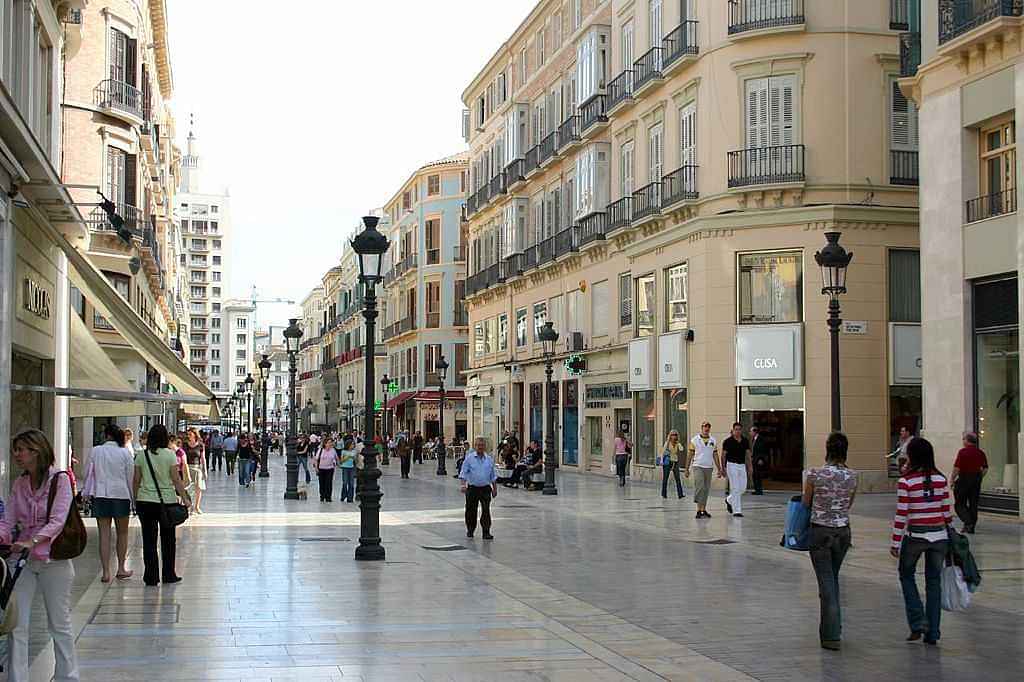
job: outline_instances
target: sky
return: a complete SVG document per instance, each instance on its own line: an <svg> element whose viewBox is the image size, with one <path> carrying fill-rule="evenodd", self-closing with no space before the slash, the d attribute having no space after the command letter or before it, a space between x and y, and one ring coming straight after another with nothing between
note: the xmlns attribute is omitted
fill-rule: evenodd
<svg viewBox="0 0 1024 682"><path fill-rule="evenodd" d="M233 237L230 297L249 298L254 284L261 299L286 298L299 302L340 259L343 237L351 234L368 210L382 206L418 166L466 149L461 133L461 97L466 86L532 9L537 0L401 0L358 2L351 0L295 0L284 4L267 0L167 0L169 40L174 82L173 106L182 149L193 114L202 158L201 191L230 191ZM299 313L296 305L260 305L257 325L282 324Z"/></svg>

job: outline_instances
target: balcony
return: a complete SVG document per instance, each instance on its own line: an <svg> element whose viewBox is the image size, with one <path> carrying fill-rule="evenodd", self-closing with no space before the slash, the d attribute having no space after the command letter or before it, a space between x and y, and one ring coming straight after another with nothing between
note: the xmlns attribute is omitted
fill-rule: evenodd
<svg viewBox="0 0 1024 682"><path fill-rule="evenodd" d="M476 194L471 194L467 196L464 206L464 213L467 219L476 213L478 209Z"/></svg>
<svg viewBox="0 0 1024 682"><path fill-rule="evenodd" d="M648 87L654 83L661 81L663 77L661 71L663 60L663 47L657 46L651 48L634 63L635 82L634 87L634 96L639 98Z"/></svg>
<svg viewBox="0 0 1024 682"><path fill-rule="evenodd" d="M486 280L489 287L499 283L504 283L506 280L504 264L503 262L497 262L488 267Z"/></svg>
<svg viewBox="0 0 1024 682"><path fill-rule="evenodd" d="M557 131L553 131L543 138L539 146L539 165L542 167L555 157L557 148Z"/></svg>
<svg viewBox="0 0 1024 682"><path fill-rule="evenodd" d="M554 256L556 259L562 256L578 250L576 238L577 231L575 227L569 226L554 235Z"/></svg>
<svg viewBox="0 0 1024 682"><path fill-rule="evenodd" d="M577 242L579 248L591 242L604 240L607 229L607 213L594 213L578 221L577 228Z"/></svg>
<svg viewBox="0 0 1024 682"><path fill-rule="evenodd" d="M107 79L100 82L94 89L94 105L101 108L130 115L140 123L148 118L148 114L145 110L144 102L141 90L126 82L111 79Z"/></svg>
<svg viewBox="0 0 1024 682"><path fill-rule="evenodd" d="M538 249L537 245L528 246L524 251L522 261L522 267L524 272L536 268L538 265Z"/></svg>
<svg viewBox="0 0 1024 682"><path fill-rule="evenodd" d="M141 252L143 267L150 281L151 286L158 292L162 290L164 285L164 274L160 246L157 240L156 234L155 219L151 219L151 225L144 229Z"/></svg>
<svg viewBox="0 0 1024 682"><path fill-rule="evenodd" d="M905 31L909 30L910 12L910 0L890 0L890 13L889 26L890 30Z"/></svg>
<svg viewBox="0 0 1024 682"><path fill-rule="evenodd" d="M580 142L579 129L579 123L580 117L577 115L571 115L559 126L558 133L558 151L563 152Z"/></svg>
<svg viewBox="0 0 1024 682"><path fill-rule="evenodd" d="M483 208L489 201L491 196L490 192L490 188L487 182L484 182L476 193L476 203L479 208Z"/></svg>
<svg viewBox="0 0 1024 682"><path fill-rule="evenodd" d="M803 0L729 0L729 14L728 35L733 36L750 32L801 26L805 23L804 6Z"/></svg>
<svg viewBox="0 0 1024 682"><path fill-rule="evenodd" d="M589 99L580 106L580 129L581 137L594 132L607 125L608 121L606 110L606 95L602 94L597 94Z"/></svg>
<svg viewBox="0 0 1024 682"><path fill-rule="evenodd" d="M685 165L663 177L663 201L662 206L666 209L681 202L697 200L699 196L697 188L697 173L698 167L694 165Z"/></svg>
<svg viewBox="0 0 1024 682"><path fill-rule="evenodd" d="M506 274L508 278L517 277L522 275L524 271L523 261L524 263L524 255L521 253L515 253L506 257Z"/></svg>
<svg viewBox="0 0 1024 682"><path fill-rule="evenodd" d="M386 287L404 275L417 268L417 254L411 253L406 255L396 262L389 271L384 274L384 286Z"/></svg>
<svg viewBox="0 0 1024 682"><path fill-rule="evenodd" d="M452 247L452 262L465 262L467 258L467 248L463 245L459 245Z"/></svg>
<svg viewBox="0 0 1024 682"><path fill-rule="evenodd" d="M608 113L612 114L620 109L624 109L625 105L633 102L633 89L634 71L628 68L607 84L607 103Z"/></svg>
<svg viewBox="0 0 1024 682"><path fill-rule="evenodd" d="M728 152L728 165L729 169L728 188L755 187L765 185L803 183L805 179L805 145L782 145L778 146L746 149Z"/></svg>
<svg viewBox="0 0 1024 682"><path fill-rule="evenodd" d="M971 223L1006 214L1015 213L1017 209L1015 188L982 196L966 201L966 222Z"/></svg>
<svg viewBox="0 0 1024 682"><path fill-rule="evenodd" d="M465 295L468 297L474 295L485 288L483 285L484 275L484 270L470 275L466 278L465 291Z"/></svg>
<svg viewBox="0 0 1024 682"><path fill-rule="evenodd" d="M523 167L524 177L528 178L539 169L539 158L540 150L539 145L536 145L526 152Z"/></svg>
<svg viewBox="0 0 1024 682"><path fill-rule="evenodd" d="M468 311L464 304L457 304L453 312L453 326L468 326Z"/></svg>
<svg viewBox="0 0 1024 682"><path fill-rule="evenodd" d="M430 312L432 311L426 311L426 328L435 329L440 327L440 312L438 311Z"/></svg>
<svg viewBox="0 0 1024 682"><path fill-rule="evenodd" d="M663 189L662 182L659 180L634 191L632 198L632 219L634 223L646 222L650 218L660 214L662 195Z"/></svg>
<svg viewBox="0 0 1024 682"><path fill-rule="evenodd" d="M890 184L897 185L917 186L919 183L919 170L918 151L890 150Z"/></svg>
<svg viewBox="0 0 1024 682"><path fill-rule="evenodd" d="M142 238L144 219L139 209L134 206L121 202L115 202L115 213L124 220L124 227L131 231L136 238ZM100 207L95 207L90 213L87 222L91 230L102 232L115 232L114 226L110 223L106 212Z"/></svg>
<svg viewBox="0 0 1024 682"><path fill-rule="evenodd" d="M668 77L679 67L686 62L688 57L694 57L699 54L698 37L698 22L693 20L684 22L675 28L664 37L662 41L663 52L662 54L663 62L661 70L663 76Z"/></svg>
<svg viewBox="0 0 1024 682"><path fill-rule="evenodd" d="M1020 0L939 0L938 44L942 45L988 22L1001 17L1020 17L1024 12L1024 1Z"/></svg>
<svg viewBox="0 0 1024 682"><path fill-rule="evenodd" d="M554 260L555 256L555 242L554 237L549 237L537 243L537 266L542 266L549 262Z"/></svg>
<svg viewBox="0 0 1024 682"><path fill-rule="evenodd" d="M623 227L629 226L632 221L632 196L626 196L608 205L607 210L607 231L610 232Z"/></svg>
<svg viewBox="0 0 1024 682"><path fill-rule="evenodd" d="M914 32L906 32L900 34L899 39L900 61L900 77L911 77L915 76L920 65L921 61L921 38L920 33Z"/></svg>
<svg viewBox="0 0 1024 682"><path fill-rule="evenodd" d="M499 171L497 175L490 179L490 198L494 199L507 193L506 177L504 171Z"/></svg>
<svg viewBox="0 0 1024 682"><path fill-rule="evenodd" d="M506 167L505 172L507 189L511 189L516 184L525 180L525 160L521 158L511 161Z"/></svg>

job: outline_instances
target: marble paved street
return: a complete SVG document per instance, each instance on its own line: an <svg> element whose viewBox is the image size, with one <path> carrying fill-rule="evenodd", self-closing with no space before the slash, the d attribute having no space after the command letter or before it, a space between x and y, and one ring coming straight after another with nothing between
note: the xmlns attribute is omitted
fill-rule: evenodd
<svg viewBox="0 0 1024 682"><path fill-rule="evenodd" d="M985 516L973 543L984 573L983 589L968 612L943 615L942 640L937 649L903 642L907 631L894 563L886 551L891 495L863 495L857 500L853 546L843 571L844 649L838 653L822 651L817 644L817 588L807 555L778 548L786 494L745 498L746 519L728 519L719 492L709 508L715 518L697 522L691 500L662 500L655 488L637 483L620 489L611 479L560 473L558 497L501 488L493 507L495 541L466 538L460 494L454 479L435 477L433 462L415 468L412 480L399 479L397 462L385 469L382 529L388 561L360 564L351 559L359 531L356 505L316 502L315 483L309 501L283 502L284 463L274 456L271 476L247 491L226 475L214 475L205 499L206 514L190 521L179 533L179 568L182 584L146 589L140 579L108 585L80 576L74 616L83 680L479 680L484 681L957 679L1018 680L1024 658L1024 533L1017 523ZM49 647L38 652L32 674L53 671ZM131 566L141 576L141 547L134 527ZM79 571L96 570L90 555L79 562Z"/></svg>

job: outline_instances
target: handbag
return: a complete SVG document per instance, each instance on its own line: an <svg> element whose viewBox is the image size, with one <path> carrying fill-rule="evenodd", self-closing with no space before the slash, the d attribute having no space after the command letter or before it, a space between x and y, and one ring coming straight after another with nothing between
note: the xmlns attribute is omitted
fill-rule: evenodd
<svg viewBox="0 0 1024 682"><path fill-rule="evenodd" d="M149 454L149 449L144 451L145 458L152 478L154 483L161 506L161 512L166 523L174 527L181 525L189 518L189 511L187 507L179 502L169 503L165 503L160 488Z"/></svg>
<svg viewBox="0 0 1024 682"><path fill-rule="evenodd" d="M949 559L942 572L942 609L953 612L967 609L971 601L971 593L968 586L961 568L953 564Z"/></svg>
<svg viewBox="0 0 1024 682"><path fill-rule="evenodd" d="M785 520L784 532L780 546L790 550L805 551L810 550L810 522L811 510L802 504L802 496L793 496L788 504Z"/></svg>
<svg viewBox="0 0 1024 682"><path fill-rule="evenodd" d="M87 538L85 526L80 514L78 504L73 498L68 513L60 533L52 539L50 547L50 558L55 560L72 559L82 554L86 546ZM49 520L56 495L59 475L63 474L68 476L68 471L59 471L52 478L48 497L47 512L47 519ZM72 484L69 475L69 486Z"/></svg>

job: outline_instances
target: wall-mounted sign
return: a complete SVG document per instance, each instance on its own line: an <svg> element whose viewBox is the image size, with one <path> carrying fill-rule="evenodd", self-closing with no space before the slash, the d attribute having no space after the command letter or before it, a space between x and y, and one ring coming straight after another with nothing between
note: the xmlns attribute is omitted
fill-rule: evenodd
<svg viewBox="0 0 1024 682"><path fill-rule="evenodd" d="M777 385L803 385L803 358L802 325L798 323L783 325L739 325L736 331L736 385L752 386Z"/></svg>
<svg viewBox="0 0 1024 682"><path fill-rule="evenodd" d="M38 284L30 278L23 279L23 307L28 311L34 314L44 320L49 320L51 312L51 297L49 291Z"/></svg>
<svg viewBox="0 0 1024 682"><path fill-rule="evenodd" d="M643 337L630 340L628 353L629 359L629 391L645 391L654 389L652 365L653 357L653 350L652 337Z"/></svg>
<svg viewBox="0 0 1024 682"><path fill-rule="evenodd" d="M658 387L663 388L683 388L687 386L686 355L686 332L674 332L660 335L658 341Z"/></svg>
<svg viewBox="0 0 1024 682"><path fill-rule="evenodd" d="M397 394L399 391L399 384L397 380L392 380L387 387L387 393L392 394Z"/></svg>
<svg viewBox="0 0 1024 682"><path fill-rule="evenodd" d="M585 388L585 396L588 401L598 400L606 400L625 399L629 398L629 387L627 383L609 383L605 384L599 384L587 385Z"/></svg>
<svg viewBox="0 0 1024 682"><path fill-rule="evenodd" d="M921 329L919 324L907 323L890 323L890 385L920 385L922 381L922 362Z"/></svg>
<svg viewBox="0 0 1024 682"><path fill-rule="evenodd" d="M572 377L581 376L585 373L587 366L586 359L582 354L574 353L565 360L564 364L567 375Z"/></svg>
<svg viewBox="0 0 1024 682"><path fill-rule="evenodd" d="M842 333L849 335L864 335L868 333L868 321L854 321L844 320L842 324Z"/></svg>

